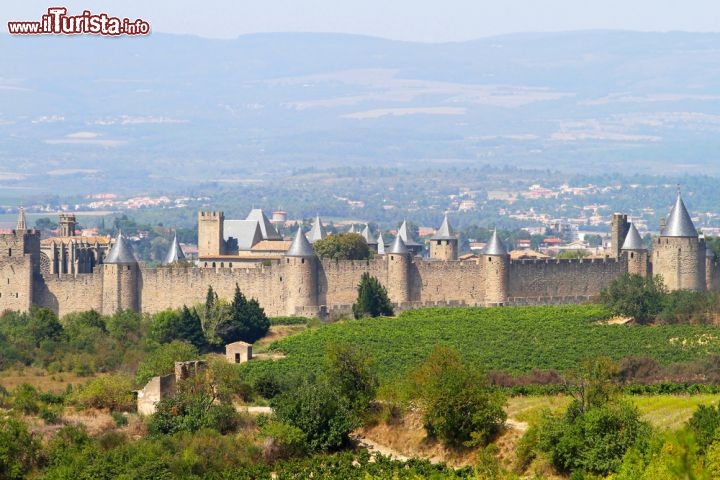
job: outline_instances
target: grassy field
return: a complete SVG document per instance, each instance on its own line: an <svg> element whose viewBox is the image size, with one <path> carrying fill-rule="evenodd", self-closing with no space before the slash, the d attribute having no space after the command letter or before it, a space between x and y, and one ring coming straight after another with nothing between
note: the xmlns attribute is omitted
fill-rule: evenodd
<svg viewBox="0 0 720 480"><path fill-rule="evenodd" d="M657 326L609 325L599 321L608 318L609 314L598 305L583 306L475 308L438 308L407 311L397 317L357 320L327 325L278 340L267 346L271 350L285 354L286 358L271 364L260 362L246 366L249 370L280 369L283 373L303 375L321 369L327 345L334 343L349 343L363 352L372 363L382 382L392 382L420 363L437 343L452 346L471 364L490 370L500 370L516 374L528 373L534 369L563 371L577 366L579 362L589 357L608 356L618 361L627 356L649 357L664 365L701 360L720 351L719 329L712 326Z"/></svg>
<svg viewBox="0 0 720 480"><path fill-rule="evenodd" d="M640 396L628 395L624 397L637 406L644 419L650 422L653 426L662 430L678 430L690 418L699 405L717 405L720 401L720 394L698 394L696 395L644 395ZM549 410L553 412L561 412L566 408L572 399L564 394L556 396L543 396L513 397L509 398L506 408L509 417L522 422L535 423L543 410Z"/></svg>

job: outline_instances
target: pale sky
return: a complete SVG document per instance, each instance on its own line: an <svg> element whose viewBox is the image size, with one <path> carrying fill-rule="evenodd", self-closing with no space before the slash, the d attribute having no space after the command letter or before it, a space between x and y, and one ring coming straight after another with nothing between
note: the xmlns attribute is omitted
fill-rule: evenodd
<svg viewBox="0 0 720 480"><path fill-rule="evenodd" d="M132 19L141 18L149 23L154 32L190 34L215 38L233 38L246 33L302 31L354 33L403 40L431 42L459 41L507 33L560 31L592 29L616 29L646 31L667 31L720 32L720 3L716 0L478 0L257 0L117 0L11 1L5 0L0 12L2 31L7 34L7 21L37 21L51 6L66 6L71 14L81 14L83 10Z"/></svg>

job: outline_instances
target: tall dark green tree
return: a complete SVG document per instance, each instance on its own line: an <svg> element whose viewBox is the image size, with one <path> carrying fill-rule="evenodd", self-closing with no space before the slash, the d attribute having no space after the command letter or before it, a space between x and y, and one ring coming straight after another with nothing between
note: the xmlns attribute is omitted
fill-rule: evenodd
<svg viewBox="0 0 720 480"><path fill-rule="evenodd" d="M389 316L393 315L393 308L385 288L376 277L375 277L366 272L362 275L358 290L358 297L356 302L352 307L353 314L355 318L385 316Z"/></svg>
<svg viewBox="0 0 720 480"><path fill-rule="evenodd" d="M219 323L216 330L216 335L221 339L224 344L231 343L237 341L244 341L249 343L253 343L267 334L270 327L270 323L268 318L256 299L247 299L236 284L235 294L231 305L229 317Z"/></svg>

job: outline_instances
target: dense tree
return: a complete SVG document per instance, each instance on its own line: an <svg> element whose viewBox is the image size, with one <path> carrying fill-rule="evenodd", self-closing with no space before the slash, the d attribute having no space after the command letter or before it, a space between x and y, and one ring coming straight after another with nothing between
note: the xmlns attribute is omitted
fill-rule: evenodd
<svg viewBox="0 0 720 480"><path fill-rule="evenodd" d="M191 344L177 340L175 340L170 343L161 345L149 355L139 364L136 376L136 381L138 385L143 386L154 376L167 374L173 372L175 362L186 361L196 359L198 355L197 349Z"/></svg>
<svg viewBox="0 0 720 480"><path fill-rule="evenodd" d="M156 405L156 413L152 415L148 424L149 431L153 434L172 434L180 432L196 432L203 428L210 428L216 430L220 433L226 434L236 430L240 422L239 414L230 403L218 402L219 399L214 385L209 376L195 375L178 383L176 393L170 397L162 400Z"/></svg>
<svg viewBox="0 0 720 480"><path fill-rule="evenodd" d="M240 290L238 284L236 287L234 297L230 307L230 315L219 323L216 328L216 334L224 344L231 343L237 341L244 341L249 343L253 343L267 334L270 327L270 322L264 311L255 299L247 300Z"/></svg>
<svg viewBox="0 0 720 480"><path fill-rule="evenodd" d="M720 440L717 433L720 433L720 407L711 405L700 405L688 422L688 427L695 435L700 451L703 452L715 441Z"/></svg>
<svg viewBox="0 0 720 480"><path fill-rule="evenodd" d="M358 286L358 296L356 302L352 307L353 314L356 319L367 316L376 317L381 315L385 316L389 316L393 315L393 308L385 288L376 277L372 276L367 272L362 274L360 283Z"/></svg>
<svg viewBox="0 0 720 480"><path fill-rule="evenodd" d="M337 386L326 381L306 381L296 388L274 398L272 404L277 419L301 430L305 438L305 444L309 451L333 451L347 445L349 433L358 426L356 417L352 412L348 401L340 392Z"/></svg>
<svg viewBox="0 0 720 480"><path fill-rule="evenodd" d="M548 454L552 464L561 471L568 472L578 471L604 475L617 471L621 465L626 452L635 446L648 441L651 431L649 424L641 419L637 407L623 400L614 381L619 369L608 357L586 360L572 375L569 390L574 398L563 415L559 416L545 412L536 430L527 433L536 440L538 449Z"/></svg>
<svg viewBox="0 0 720 480"><path fill-rule="evenodd" d="M368 259L370 255L370 251L366 241L361 235L354 233L343 233L345 234L330 235L325 238L314 243L313 247L318 257L339 260L361 260Z"/></svg>
<svg viewBox="0 0 720 480"><path fill-rule="evenodd" d="M159 313L153 316L153 325L151 331L151 337L156 341L160 343L168 343L174 340L179 340L187 342L193 345L201 352L205 350L207 346L207 342L202 329L200 318L194 309L189 309L186 305L180 310L167 310Z"/></svg>
<svg viewBox="0 0 720 480"><path fill-rule="evenodd" d="M649 322L663 310L663 302L666 291L661 277L657 275L645 277L635 274L626 274L616 279L605 289L601 293L601 299L604 305L615 314L632 317L639 322Z"/></svg>
<svg viewBox="0 0 720 480"><path fill-rule="evenodd" d="M504 396L489 385L486 377L476 370L465 364L456 350L445 346L437 346L417 369L412 373L413 381L424 411L424 424L428 435L436 437L449 446L474 445L484 445L498 433L504 424L506 417L503 407L505 402Z"/></svg>
<svg viewBox="0 0 720 480"><path fill-rule="evenodd" d="M0 419L0 478L10 480L26 478L26 474L37 464L40 444L39 440L30 432L23 421L10 417L2 416Z"/></svg>
<svg viewBox="0 0 720 480"><path fill-rule="evenodd" d="M35 229L42 231L48 231L57 229L59 225L55 221L48 217L40 217L35 222Z"/></svg>
<svg viewBox="0 0 720 480"><path fill-rule="evenodd" d="M348 400L351 410L361 418L368 410L371 402L375 397L378 385L378 381L374 373L369 366L365 356L361 352L351 345L344 343L342 344L332 344L328 346L326 357L326 373L329 379L337 385L340 393Z"/></svg>

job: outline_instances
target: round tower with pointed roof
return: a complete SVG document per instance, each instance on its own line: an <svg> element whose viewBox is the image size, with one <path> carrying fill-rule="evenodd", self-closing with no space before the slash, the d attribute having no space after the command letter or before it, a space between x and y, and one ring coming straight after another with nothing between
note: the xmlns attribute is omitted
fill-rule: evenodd
<svg viewBox="0 0 720 480"><path fill-rule="evenodd" d="M457 260L458 256L458 240L454 233L452 228L449 223L447 214L446 214L440 227L430 240L430 258L434 260L449 261Z"/></svg>
<svg viewBox="0 0 720 480"><path fill-rule="evenodd" d="M119 310L129 310L140 311L139 284L140 275L138 263L128 242L120 231L113 246L104 260L103 271L103 301L102 306L103 314L110 315Z"/></svg>
<svg viewBox="0 0 720 480"><path fill-rule="evenodd" d="M646 277L648 273L648 251L643 242L634 224L630 223L630 225L621 248L621 253L626 256L628 265L628 273L640 275Z"/></svg>
<svg viewBox="0 0 720 480"><path fill-rule="evenodd" d="M410 301L410 289L409 274L411 258L411 252L407 247L402 237L398 234L392 244L385 252L385 257L387 264L387 281L388 293L391 300L399 305Z"/></svg>
<svg viewBox="0 0 720 480"><path fill-rule="evenodd" d="M678 190L676 201L665 223L665 227L653 243L653 273L662 276L665 286L670 290L690 289L697 290L706 290L706 266L705 253L706 249L704 239L699 237Z"/></svg>
<svg viewBox="0 0 720 480"><path fill-rule="evenodd" d="M286 253L284 258L283 281L285 291L287 311L287 315L309 314L314 312L303 312L301 310L318 306L318 290L317 257L312 246L302 231L299 226L292 243Z"/></svg>
<svg viewBox="0 0 720 480"><path fill-rule="evenodd" d="M507 300L509 268L509 256L503 243L498 236L495 229L492 235L481 255L480 260L482 262L485 279L485 305L504 305Z"/></svg>

